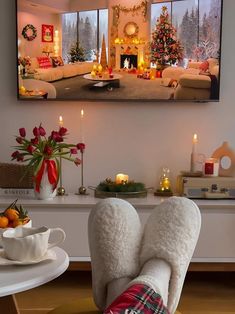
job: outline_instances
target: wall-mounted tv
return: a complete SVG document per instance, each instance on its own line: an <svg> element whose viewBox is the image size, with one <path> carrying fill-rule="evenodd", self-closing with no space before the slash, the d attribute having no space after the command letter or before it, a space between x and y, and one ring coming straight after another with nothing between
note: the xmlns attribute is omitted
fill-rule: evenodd
<svg viewBox="0 0 235 314"><path fill-rule="evenodd" d="M96 0L92 1L82 0L16 0L17 16L17 55L18 77L18 100L39 100L116 101L219 101L222 15L223 0Z"/></svg>

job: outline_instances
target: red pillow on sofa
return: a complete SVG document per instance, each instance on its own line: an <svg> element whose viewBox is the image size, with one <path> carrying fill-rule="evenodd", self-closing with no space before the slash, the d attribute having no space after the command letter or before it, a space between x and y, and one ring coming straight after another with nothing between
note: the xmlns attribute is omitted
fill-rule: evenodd
<svg viewBox="0 0 235 314"><path fill-rule="evenodd" d="M206 61L202 62L202 63L199 67L199 69L203 72L207 72L209 68L209 62L207 61Z"/></svg>
<svg viewBox="0 0 235 314"><path fill-rule="evenodd" d="M52 66L51 62L49 57L37 57L38 62L39 64L39 68L46 68L44 69L48 68L51 68Z"/></svg>

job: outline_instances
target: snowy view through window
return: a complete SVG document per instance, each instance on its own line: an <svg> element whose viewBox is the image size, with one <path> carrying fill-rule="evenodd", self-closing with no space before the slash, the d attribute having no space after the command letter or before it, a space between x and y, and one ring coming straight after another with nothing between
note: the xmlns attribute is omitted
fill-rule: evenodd
<svg viewBox="0 0 235 314"><path fill-rule="evenodd" d="M96 59L97 52L100 53L101 49L103 34L105 37L106 47L108 47L108 9L102 9L100 10L84 11L76 13L66 13L62 15L62 53L64 61L69 61L68 55L71 48L78 41L80 45L84 50L85 58L86 61L92 61Z"/></svg>
<svg viewBox="0 0 235 314"><path fill-rule="evenodd" d="M219 57L220 41L221 0L180 0L178 1L156 3L152 4L151 17L151 29L152 31L155 27L157 19L160 15L163 4L166 6L171 17L172 24L176 28L179 40L180 40L184 49L184 56L188 59L195 59L199 60L206 59L210 57Z"/></svg>

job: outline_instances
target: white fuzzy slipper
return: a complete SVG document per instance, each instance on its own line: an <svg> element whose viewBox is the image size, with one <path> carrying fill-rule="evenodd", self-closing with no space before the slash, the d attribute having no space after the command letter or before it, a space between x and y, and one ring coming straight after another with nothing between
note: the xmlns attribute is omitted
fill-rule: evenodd
<svg viewBox="0 0 235 314"><path fill-rule="evenodd" d="M186 273L196 245L199 236L201 224L201 214L196 204L191 200L181 197L172 197L167 200L155 208L151 214L144 228L143 240L140 255L140 263L142 267L148 260L153 258L164 259L171 267L171 276L169 288L169 293L167 307L170 313L174 313L178 305ZM151 287L153 283L151 279Z"/></svg>
<svg viewBox="0 0 235 314"><path fill-rule="evenodd" d="M106 306L107 290L107 286L112 280L126 277L133 278L139 273L139 252L142 235L141 225L138 214L132 205L124 200L113 198L109 198L103 200L96 204L95 208L91 211L88 222L88 232L92 271L92 284L94 300L99 309L104 310Z"/></svg>

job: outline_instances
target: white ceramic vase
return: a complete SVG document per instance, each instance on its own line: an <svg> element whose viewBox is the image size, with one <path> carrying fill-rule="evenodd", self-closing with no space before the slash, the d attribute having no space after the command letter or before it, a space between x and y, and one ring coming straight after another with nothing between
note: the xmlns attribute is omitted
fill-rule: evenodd
<svg viewBox="0 0 235 314"><path fill-rule="evenodd" d="M56 195L56 189L53 190L53 185L49 182L48 175L47 167L45 167L42 177L40 185L40 189L39 192L34 189L35 195L36 198L42 200L49 200L53 199Z"/></svg>

